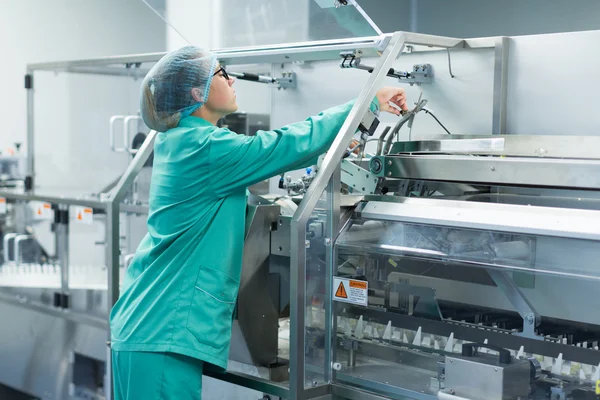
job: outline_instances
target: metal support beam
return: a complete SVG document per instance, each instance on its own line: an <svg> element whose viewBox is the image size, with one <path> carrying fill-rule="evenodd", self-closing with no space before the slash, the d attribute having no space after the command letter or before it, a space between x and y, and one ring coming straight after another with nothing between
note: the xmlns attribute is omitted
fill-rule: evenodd
<svg viewBox="0 0 600 400"><path fill-rule="evenodd" d="M335 337L337 330L337 322L333 314L333 303L332 299L334 267L336 263L335 251L333 245L340 230L341 189L340 172L339 166L330 179L327 189L329 214L327 219L326 234L326 268L323 272L325 280L325 299L324 303L325 311L325 322L324 361L324 382L330 382L333 380L332 371L333 353Z"/></svg>
<svg viewBox="0 0 600 400"><path fill-rule="evenodd" d="M111 191L108 202L119 203L124 199L125 195L135 179L145 164L150 155L152 154L155 140L158 133L155 131L150 131L126 171L124 172L119 181Z"/></svg>
<svg viewBox="0 0 600 400"><path fill-rule="evenodd" d="M82 74L104 75L107 76L116 76L127 77L136 79L143 78L149 71L149 69L143 69L134 67L132 68L103 67L87 66L83 66L75 67L76 66L65 68L62 72Z"/></svg>
<svg viewBox="0 0 600 400"><path fill-rule="evenodd" d="M493 104L493 117L492 134L507 134L507 90L508 68L509 40L506 36L496 39L495 48L494 71Z"/></svg>
<svg viewBox="0 0 600 400"><path fill-rule="evenodd" d="M487 272L515 309L523 319L523 332L516 335L536 339L543 340L543 336L538 336L535 332L535 327L539 326L541 321L541 317L534 307L525 296L513 280L506 272L492 269L488 269Z"/></svg>
<svg viewBox="0 0 600 400"><path fill-rule="evenodd" d="M69 247L69 235L68 206L60 205L54 212L59 214L55 224L56 236L57 254L61 271L61 290L63 299L67 298L69 294ZM61 304L62 307L65 307L65 304Z"/></svg>

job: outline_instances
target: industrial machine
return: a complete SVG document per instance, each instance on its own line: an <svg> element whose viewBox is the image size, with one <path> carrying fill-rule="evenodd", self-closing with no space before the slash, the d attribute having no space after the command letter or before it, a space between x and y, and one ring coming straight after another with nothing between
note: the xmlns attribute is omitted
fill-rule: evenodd
<svg viewBox="0 0 600 400"><path fill-rule="evenodd" d="M239 78L285 90L273 91L280 97L266 123L275 126L303 84L310 85L310 71L304 63L350 75L359 96L332 146L320 162L297 181L283 177L281 193L253 193L248 198L243 269L232 337L229 371L222 373L206 369L207 376L254 390L265 398L308 399L312 398L453 400L596 399L600 396L600 328L597 261L600 251L600 137L507 135L507 38L458 39L406 33L380 34L356 2L339 2L336 8L320 8L343 22L349 15L374 35L282 45L216 51L218 59ZM2 238L0 277L0 313L11 321L0 329L0 383L43 399L111 399L110 342L107 313L119 296L119 282L143 233L153 145L157 132L148 132L136 115L111 115L108 145L131 160L125 172L108 187L73 196L50 194L36 187L34 156L33 74L42 71L138 78L163 55L150 54L29 65L26 83L29 109L27 172L21 188L0 188L0 231ZM416 105L392 122L368 111L371 100L387 78L414 87L437 84L440 73L450 66L450 48L463 55L485 51L481 57L491 56L489 135L421 135L403 134L426 119L449 134L447 119L426 107L435 102L435 90L413 98ZM248 64L272 64L274 73L266 77L234 71ZM250 126L250 113L226 123ZM415 66L404 73L396 64L406 58ZM123 146L116 146L117 127L123 125ZM289 74L290 65L277 66L296 61L297 71ZM337 32L348 32L341 23Z"/></svg>

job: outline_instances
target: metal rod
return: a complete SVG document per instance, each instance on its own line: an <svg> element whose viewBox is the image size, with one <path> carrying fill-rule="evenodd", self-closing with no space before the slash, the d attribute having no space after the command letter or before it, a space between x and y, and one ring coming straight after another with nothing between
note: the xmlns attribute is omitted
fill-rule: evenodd
<svg viewBox="0 0 600 400"><path fill-rule="evenodd" d="M113 379L112 360L112 352L111 348L109 344L111 342L107 342L106 351L107 351L106 356L106 366L104 379L105 391L105 400L112 400L114 391Z"/></svg>
<svg viewBox="0 0 600 400"><path fill-rule="evenodd" d="M213 50L213 52L221 61L226 60L226 64L231 65L234 58L240 59L240 63L252 64L247 59L266 55L272 57L274 62L278 61L278 56L290 56L304 53L307 57L315 53L323 53L331 51L340 51L346 49L355 49L376 48L384 36L372 36L368 37L291 43L273 45L223 49ZM39 63L34 63L27 66L29 70L63 70L70 67L91 66L104 66L131 63L149 63L158 62L167 52L127 55L75 60ZM331 59L338 59L340 53L336 53Z"/></svg>
<svg viewBox="0 0 600 400"><path fill-rule="evenodd" d="M532 326L532 328L539 325L541 321L540 315L532 304L523 293L510 276L506 272L490 269L488 269L487 272L515 309L524 320L524 322ZM526 320L530 317L534 317L532 321Z"/></svg>
<svg viewBox="0 0 600 400"><path fill-rule="evenodd" d="M155 131L150 131L146 138L139 149L134 158L116 185L110 193L109 197L111 202L120 203L123 199L129 188L143 167L150 155L152 154L154 142L158 133Z"/></svg>
<svg viewBox="0 0 600 400"><path fill-rule="evenodd" d="M28 68L27 71L27 76L29 76L31 81L31 87L27 89L27 175L31 182L31 186L30 191L33 192L35 183L35 161L34 163L35 156L34 151L35 147L34 132L34 92L33 87L34 83L33 78L33 70Z"/></svg>
<svg viewBox="0 0 600 400"><path fill-rule="evenodd" d="M274 83L278 80L270 76L260 75L247 73L229 72L228 71L228 75L237 78L237 79L251 81L263 83Z"/></svg>
<svg viewBox="0 0 600 400"><path fill-rule="evenodd" d="M213 50L213 53L223 62L228 65L237 64L246 64L262 62L269 63L289 62L302 60L307 61L316 60L339 59L339 51L372 49L375 57L377 48L392 35L386 35L357 38L291 43L275 45ZM132 63L154 63L161 59L166 53L161 52L157 53L138 54L87 59L29 64L28 71L41 70L64 70L71 67L91 66L96 67ZM467 40L406 32L404 35L406 43L435 47L464 47L477 48L492 47L491 41L495 38L471 39ZM369 56L363 51L363 57Z"/></svg>
<svg viewBox="0 0 600 400"><path fill-rule="evenodd" d="M350 367L354 367L356 364L356 351L354 348L350 348L348 351L348 361L347 366Z"/></svg>
<svg viewBox="0 0 600 400"><path fill-rule="evenodd" d="M332 381L333 345L337 329L337 322L333 314L333 303L332 299L333 285L333 276L336 270L337 260L336 260L334 244L339 231L340 219L341 191L341 170L339 166L330 179L327 190L328 205L330 212L327 219L326 237L330 246L326 246L326 269L323 271L325 280L325 299L324 303L325 311L325 320L324 365L324 381L328 382Z"/></svg>
<svg viewBox="0 0 600 400"><path fill-rule="evenodd" d="M492 134L507 134L507 90L508 68L509 40L506 36L496 39L495 48L494 71L493 104L493 117Z"/></svg>
<svg viewBox="0 0 600 400"><path fill-rule="evenodd" d="M418 30L418 0L411 0L410 5L410 31L416 33Z"/></svg>
<svg viewBox="0 0 600 400"><path fill-rule="evenodd" d="M149 71L149 69L133 68L126 68L95 66L76 66L72 67L68 67L61 71L59 70L58 72L72 73L83 74L89 74L110 76L114 76L127 77L136 79L143 78Z"/></svg>
<svg viewBox="0 0 600 400"><path fill-rule="evenodd" d="M292 219L291 224L291 246L297 250L291 252L290 307L290 390L293 398L304 399L305 365L305 355L304 351L305 335L306 271L306 225L310 215L333 173L337 169L347 147L363 116L383 81L387 72L398 55L404 47L404 38L402 32L394 34L362 91L325 158L318 175L312 183Z"/></svg>
<svg viewBox="0 0 600 400"><path fill-rule="evenodd" d="M108 314L118 299L119 295L120 250L119 217L119 204L114 202L108 204L107 212L105 238L106 261L108 276Z"/></svg>
<svg viewBox="0 0 600 400"><path fill-rule="evenodd" d="M68 221L63 221L61 217L56 225L57 255L61 269L61 291L63 295L67 295L69 292L69 228ZM68 214L68 207L62 206L54 212Z"/></svg>

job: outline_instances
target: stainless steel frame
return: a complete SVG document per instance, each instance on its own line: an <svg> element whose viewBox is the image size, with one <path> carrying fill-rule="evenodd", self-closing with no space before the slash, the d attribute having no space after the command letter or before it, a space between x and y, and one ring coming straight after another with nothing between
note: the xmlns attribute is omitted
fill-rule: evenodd
<svg viewBox="0 0 600 400"><path fill-rule="evenodd" d="M494 86L492 132L494 135L507 133L507 91L508 67L509 41L507 37L501 37L496 39L495 48L494 73Z"/></svg>
<svg viewBox="0 0 600 400"><path fill-rule="evenodd" d="M393 155L371 159L371 167L377 159L383 167L382 171L371 170L380 177L477 184L546 187L573 189L600 189L600 160L571 160L547 158L523 158L481 157L465 155Z"/></svg>
<svg viewBox="0 0 600 400"><path fill-rule="evenodd" d="M394 143L390 151L390 155L403 154L448 154L459 155L463 154L472 155L487 155L512 157L581 159L598 160L600 156L597 150L600 146L600 136L574 136L570 135L560 136L528 135L463 135L453 134L450 139L448 135L433 137L431 139L400 142Z"/></svg>
<svg viewBox="0 0 600 400"><path fill-rule="evenodd" d="M332 189L336 187L336 179L339 180L339 165L345 150L377 90L381 85L387 72L406 44L425 45L449 48L457 46L466 42L457 39L441 38L424 35L395 32L355 104L324 160L321 169L309 188L292 219L291 230L292 253L291 258L291 281L297 282L291 288L290 385L290 390L296 399L308 399L311 395L310 389L305 389L305 357L304 353L305 333L306 255L306 225L310 216L327 185ZM339 191L331 190L328 194L332 213L328 214L328 235L325 239L325 243L333 241L338 231L331 229L339 224L339 213L340 195ZM331 301L326 306L327 325L332 325ZM328 282L331 282L333 274L332 258L331 256L327 266ZM326 365L325 377L331 376L331 365ZM327 344L331 338L330 332L327 332L326 340Z"/></svg>

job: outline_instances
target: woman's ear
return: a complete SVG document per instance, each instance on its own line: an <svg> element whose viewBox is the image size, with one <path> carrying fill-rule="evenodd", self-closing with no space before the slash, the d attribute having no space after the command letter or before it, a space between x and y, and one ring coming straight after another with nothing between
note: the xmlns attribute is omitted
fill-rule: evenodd
<svg viewBox="0 0 600 400"><path fill-rule="evenodd" d="M203 103L205 102L203 95L200 90L199 88L192 88L191 91L192 96L196 102Z"/></svg>

